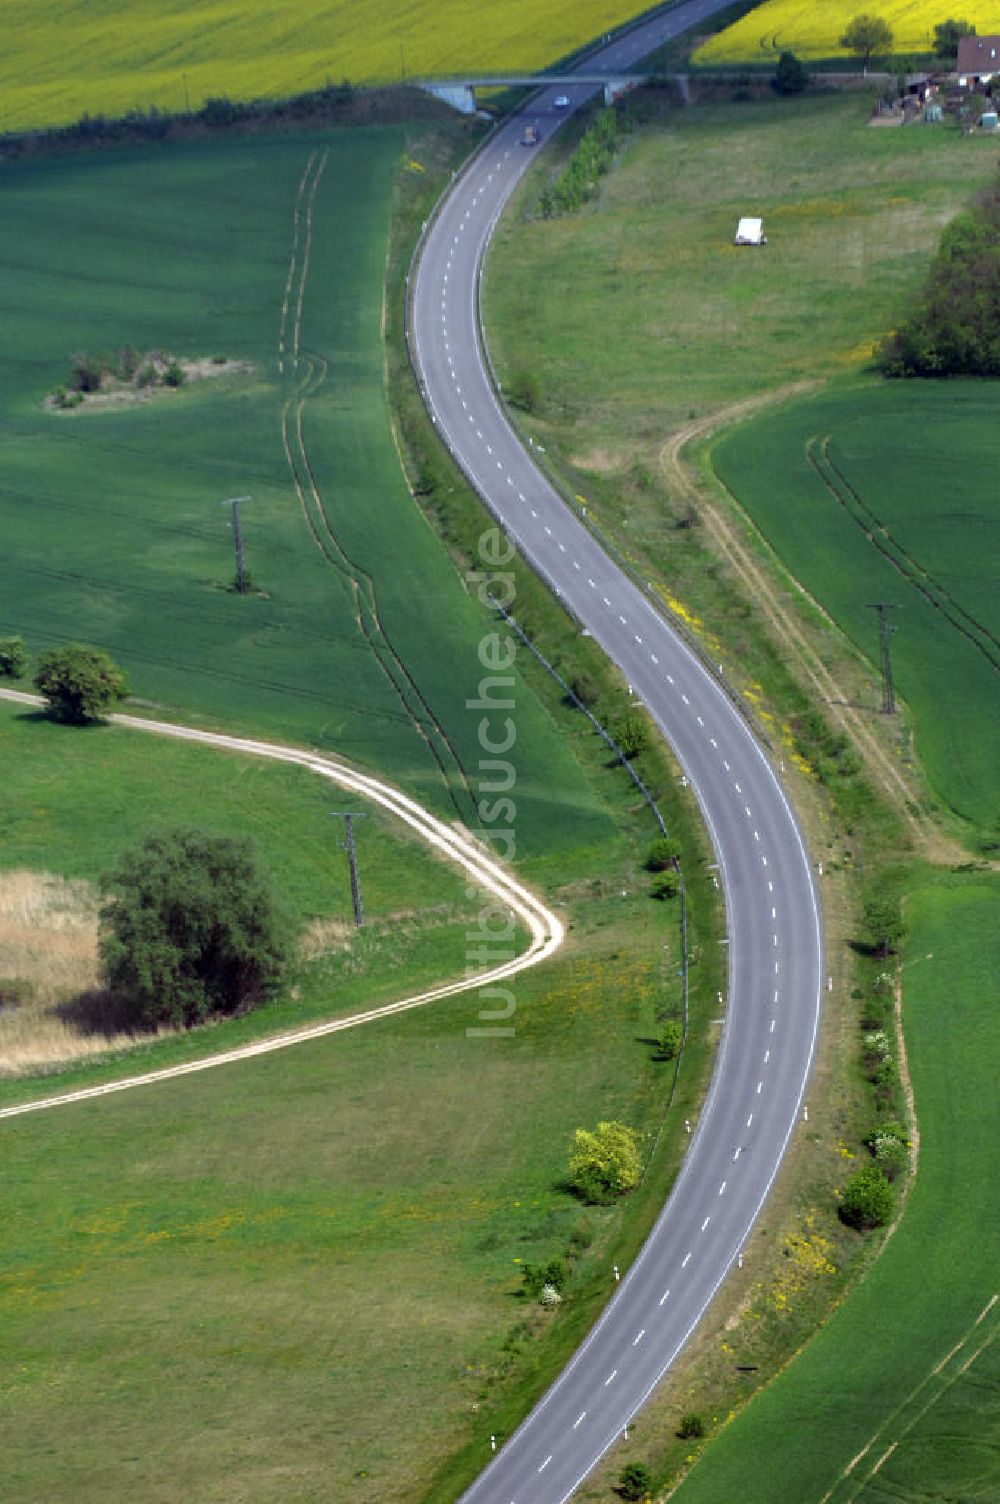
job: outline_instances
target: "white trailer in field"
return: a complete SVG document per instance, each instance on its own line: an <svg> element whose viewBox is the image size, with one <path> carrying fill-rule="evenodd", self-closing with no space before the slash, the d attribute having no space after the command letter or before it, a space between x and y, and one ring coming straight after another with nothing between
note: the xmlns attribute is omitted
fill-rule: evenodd
<svg viewBox="0 0 1000 1504"><path fill-rule="evenodd" d="M738 224L734 244L739 245L767 245L767 238L763 233L763 219L758 217L741 217Z"/></svg>

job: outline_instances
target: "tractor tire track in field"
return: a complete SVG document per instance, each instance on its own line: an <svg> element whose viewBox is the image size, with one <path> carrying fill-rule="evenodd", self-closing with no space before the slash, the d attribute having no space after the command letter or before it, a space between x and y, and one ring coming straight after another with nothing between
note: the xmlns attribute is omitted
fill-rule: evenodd
<svg viewBox="0 0 1000 1504"><path fill-rule="evenodd" d="M995 1313L1000 1296L994 1293L977 1318L949 1351L929 1372L887 1418L842 1473L833 1487L824 1494L818 1504L850 1504L862 1494L891 1455L920 1421L974 1365L981 1355L996 1341L1000 1328ZM869 1467L861 1466L874 1450L878 1453Z"/></svg>
<svg viewBox="0 0 1000 1504"><path fill-rule="evenodd" d="M684 499L697 506L716 545L746 590L758 604L776 640L792 653L818 699L825 705L831 718L850 738L877 777L905 823L932 860L958 862L968 859L964 847L943 837L923 810L918 790L913 787L866 724L863 715L846 702L845 691L789 612L780 608L770 580L719 506L713 504L693 477L682 454L695 441L705 439L723 427L750 417L763 408L815 389L818 383L806 380L762 396L745 399L683 426L666 443L659 454L662 473ZM773 551L733 493L714 471L712 476L771 555ZM803 593L824 617L839 632L828 612L803 589Z"/></svg>
<svg viewBox="0 0 1000 1504"><path fill-rule="evenodd" d="M809 462L824 485L845 512L892 567L936 609L980 652L995 669L1000 667L1000 641L987 628L961 606L896 539L831 457L829 450L832 434L821 438L814 436L807 442L806 452Z"/></svg>
<svg viewBox="0 0 1000 1504"><path fill-rule="evenodd" d="M447 793L459 819L475 818L476 804L470 781L457 748L428 702L384 626L373 577L348 554L330 519L304 439L303 418L306 403L321 392L329 372L329 363L321 354L302 354L301 338L303 305L310 263L315 199L328 156L326 151L310 155L298 187L293 217L293 243L284 293L278 343L278 370L284 374L289 343L291 371L297 376L297 386L283 404L281 419L283 449L307 529L320 554L346 581L351 594L356 626L400 704L405 717L435 761ZM287 328L294 303L290 341Z"/></svg>
<svg viewBox="0 0 1000 1504"><path fill-rule="evenodd" d="M0 1108L0 1120L101 1097L261 1056L506 980L550 957L562 944L565 932L562 922L531 891L506 872L499 862L467 832L455 830L398 790L331 757L295 747L205 731L183 725L118 714L107 718L113 726L213 747L223 751L300 766L379 806L404 824L438 854L461 868L473 886L497 899L525 925L531 937L528 947L513 960L363 1012L303 1027L181 1064ZM44 703L39 696L0 688L0 698L35 708Z"/></svg>

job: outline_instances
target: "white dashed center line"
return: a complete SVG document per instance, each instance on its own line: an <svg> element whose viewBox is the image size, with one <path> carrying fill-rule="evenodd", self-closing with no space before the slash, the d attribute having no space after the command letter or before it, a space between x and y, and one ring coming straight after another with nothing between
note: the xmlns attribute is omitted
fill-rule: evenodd
<svg viewBox="0 0 1000 1504"><path fill-rule="evenodd" d="M611 1373L604 1382L604 1387L608 1387L613 1382L617 1375L618 1371L616 1367Z"/></svg>
<svg viewBox="0 0 1000 1504"><path fill-rule="evenodd" d="M573 1424L573 1430L577 1429L585 1418L587 1413L586 1411L581 1412L581 1413Z"/></svg>
<svg viewBox="0 0 1000 1504"><path fill-rule="evenodd" d="M692 1256L690 1250L685 1256L682 1261L681 1268L685 1268L689 1262Z"/></svg>
<svg viewBox="0 0 1000 1504"><path fill-rule="evenodd" d="M637 1346L642 1340L645 1334L645 1329L641 1329L633 1340L633 1347Z"/></svg>

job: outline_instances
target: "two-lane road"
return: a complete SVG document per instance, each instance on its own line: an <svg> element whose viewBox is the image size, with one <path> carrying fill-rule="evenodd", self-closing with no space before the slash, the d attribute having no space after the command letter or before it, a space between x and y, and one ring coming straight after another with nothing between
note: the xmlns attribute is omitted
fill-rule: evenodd
<svg viewBox="0 0 1000 1504"><path fill-rule="evenodd" d="M538 123L543 141L569 112L554 109L555 90L548 90L499 131L456 179L425 237L411 287L411 344L425 399L443 440L520 551L619 666L674 748L699 801L717 856L728 918L729 978L725 1028L710 1095L671 1198L637 1261L625 1276L600 1321L558 1380L465 1496L471 1504L561 1504L596 1464L675 1358L733 1264L768 1193L801 1109L819 1019L822 964L821 927L810 862L794 817L770 762L721 686L567 507L516 437L491 388L480 346L476 305L483 257L499 213L533 153L518 143L524 118ZM698 1L665 14L614 43L595 60L602 69L625 71L654 46L722 5ZM566 82L570 113L594 91Z"/></svg>

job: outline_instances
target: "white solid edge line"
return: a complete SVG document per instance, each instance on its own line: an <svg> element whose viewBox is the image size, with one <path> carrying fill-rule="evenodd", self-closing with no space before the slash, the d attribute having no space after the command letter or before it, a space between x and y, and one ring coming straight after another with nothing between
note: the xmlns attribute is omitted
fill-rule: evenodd
<svg viewBox="0 0 1000 1504"><path fill-rule="evenodd" d="M551 956L564 939L564 925L531 891L515 880L470 837L456 832L400 791L325 755L276 744L121 714L108 717L112 724L243 754L301 766L371 800L398 818L435 849L470 875L479 886L501 900L528 926L532 941L520 957L492 968L365 1011L279 1034L193 1061L1 1108L0 1120L82 1101L187 1075L267 1054L509 978ZM39 697L17 691L0 690L0 698L33 706L44 703Z"/></svg>

